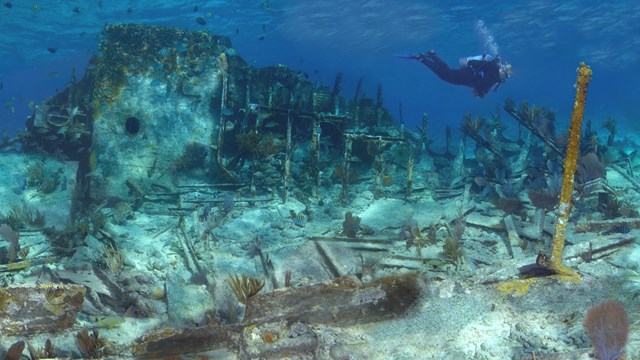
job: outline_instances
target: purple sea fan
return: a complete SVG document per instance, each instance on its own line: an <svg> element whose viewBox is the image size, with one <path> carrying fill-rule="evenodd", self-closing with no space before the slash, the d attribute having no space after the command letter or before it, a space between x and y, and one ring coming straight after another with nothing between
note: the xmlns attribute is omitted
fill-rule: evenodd
<svg viewBox="0 0 640 360"><path fill-rule="evenodd" d="M592 343L596 357L600 360L616 360L621 358L624 354L624 348L628 340L629 328L629 323L627 315L623 307L618 301L612 300L608 300L598 304L594 305L588 310L583 324Z"/></svg>

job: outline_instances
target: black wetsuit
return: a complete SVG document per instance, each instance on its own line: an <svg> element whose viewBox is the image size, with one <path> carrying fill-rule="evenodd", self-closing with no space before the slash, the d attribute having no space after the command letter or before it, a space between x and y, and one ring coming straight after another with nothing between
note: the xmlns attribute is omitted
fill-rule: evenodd
<svg viewBox="0 0 640 360"><path fill-rule="evenodd" d="M500 61L497 57L490 60L467 60L467 66L457 69L451 69L446 63L433 53L429 53L420 56L418 60L429 68L439 77L443 80L452 84L468 86L474 88L474 94L479 97L484 97L494 85L504 82L500 78Z"/></svg>

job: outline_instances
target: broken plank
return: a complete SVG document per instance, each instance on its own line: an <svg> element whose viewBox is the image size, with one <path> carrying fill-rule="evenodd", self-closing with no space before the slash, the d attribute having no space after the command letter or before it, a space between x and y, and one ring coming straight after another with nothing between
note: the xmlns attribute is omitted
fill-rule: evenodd
<svg viewBox="0 0 640 360"><path fill-rule="evenodd" d="M624 226L631 229L635 229L640 228L640 218L619 218L621 219L601 220L593 220L576 223L575 230L578 233L594 231L611 230L615 228Z"/></svg>
<svg viewBox="0 0 640 360"><path fill-rule="evenodd" d="M413 272L405 274L385 277L363 284L353 277L344 277L336 279L332 282L303 287L279 289L270 293L260 294L248 299L244 320L244 324L257 324L278 321L285 318L288 323L297 322L320 324L351 325L380 321L402 315L417 300L419 293L419 277L418 273Z"/></svg>
<svg viewBox="0 0 640 360"><path fill-rule="evenodd" d="M167 328L154 331L138 340L133 346L133 354L139 357L156 359L171 355L179 355L189 353L195 353L226 348L233 349L237 348L242 330L244 326L240 324L233 324L222 326L211 326L192 328L179 329Z"/></svg>
<svg viewBox="0 0 640 360"><path fill-rule="evenodd" d="M323 262L326 266L328 271L329 271L333 278L337 278L341 276L340 272L339 271L335 265L334 262L329 256L321 245L316 241L314 241L314 244Z"/></svg>
<svg viewBox="0 0 640 360"><path fill-rule="evenodd" d="M328 237L316 236L312 236L307 238L313 241L323 241L344 242L359 243L382 244L392 244L401 241L406 241L401 239L393 238L374 238L358 237L354 238L346 237Z"/></svg>
<svg viewBox="0 0 640 360"><path fill-rule="evenodd" d="M342 277L331 282L293 288L281 288L268 293L259 294L247 300L245 318L242 324L237 324L180 329L163 329L144 336L133 345L133 355L144 358L160 358L172 355L203 352L225 348L237 351L242 346L245 352L247 349L241 338L243 332L264 324L283 322L292 327L296 324L319 324L350 325L374 322L402 316L415 302L419 297L422 278L419 273L414 272L390 276L362 284L355 277ZM314 338L311 334L300 342L284 348L285 352L300 346L299 351L304 352L305 348L309 349L314 347ZM281 358L282 353L268 353L274 358Z"/></svg>

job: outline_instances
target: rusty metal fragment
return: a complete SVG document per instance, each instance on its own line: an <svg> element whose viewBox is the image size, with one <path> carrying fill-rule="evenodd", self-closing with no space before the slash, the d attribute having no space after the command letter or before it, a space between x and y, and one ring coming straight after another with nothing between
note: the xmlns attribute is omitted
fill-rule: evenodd
<svg viewBox="0 0 640 360"><path fill-rule="evenodd" d="M61 284L42 284L35 286L20 286L4 288L0 288L0 333L7 335L29 334L45 332L55 332L74 326L76 315L82 308L86 290L84 286Z"/></svg>
<svg viewBox="0 0 640 360"><path fill-rule="evenodd" d="M179 329L167 328L152 332L138 340L133 346L133 355L146 358L161 358L165 356L202 352L225 348L236 348L244 325L236 324L223 326L209 326L193 328Z"/></svg>
<svg viewBox="0 0 640 360"><path fill-rule="evenodd" d="M300 322L320 324L349 325L381 321L402 315L415 301L419 294L419 277L417 273L409 273L401 275L385 277L363 284L353 277L341 277L332 282L303 287L278 289L269 293L259 294L247 300L244 324L257 324L285 320L289 323Z"/></svg>
<svg viewBox="0 0 640 360"><path fill-rule="evenodd" d="M300 357L308 356L312 358L318 348L319 342L318 338L309 325L301 323L290 324L290 326L283 323L270 323L257 326L246 327L242 333L240 349L240 357L250 359L260 359Z"/></svg>
<svg viewBox="0 0 640 360"><path fill-rule="evenodd" d="M133 354L138 357L149 358L210 351L224 348L239 351L244 357L281 358L285 356L302 356L313 353L318 345L317 337L310 328L302 324L319 324L348 325L375 322L403 315L419 297L420 277L418 273L408 273L381 278L364 284L352 277L341 277L332 282L295 288L282 288L269 293L259 294L248 299L244 323L221 326L212 326L184 329L161 329L141 338L133 347Z"/></svg>

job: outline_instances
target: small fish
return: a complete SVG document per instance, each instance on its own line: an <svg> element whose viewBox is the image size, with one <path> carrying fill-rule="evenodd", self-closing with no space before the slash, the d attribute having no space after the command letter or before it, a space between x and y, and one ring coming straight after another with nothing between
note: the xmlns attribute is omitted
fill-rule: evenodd
<svg viewBox="0 0 640 360"><path fill-rule="evenodd" d="M628 226L624 225L622 225L617 227L616 227L613 229L615 233L625 234L629 233L631 230Z"/></svg>
<svg viewBox="0 0 640 360"><path fill-rule="evenodd" d="M117 327L122 324L125 323L125 318L121 316L106 316L104 317L97 317L94 319L94 323L95 321L97 327L111 329Z"/></svg>
<svg viewBox="0 0 640 360"><path fill-rule="evenodd" d="M127 10L127 13L131 14L133 11L133 10L130 6Z"/></svg>
<svg viewBox="0 0 640 360"><path fill-rule="evenodd" d="M13 6L11 2L6 2L3 4L5 8L7 8L11 9Z"/></svg>
<svg viewBox="0 0 640 360"><path fill-rule="evenodd" d="M235 128L236 123L233 121L227 121L225 124L225 130L228 132L233 131Z"/></svg>
<svg viewBox="0 0 640 360"><path fill-rule="evenodd" d="M197 17L196 19L196 23L202 26L206 25L206 23L207 23L205 19L201 17Z"/></svg>
<svg viewBox="0 0 640 360"><path fill-rule="evenodd" d="M258 40L262 41L263 39L264 41L265 37L264 35L260 35L258 38Z"/></svg>
<svg viewBox="0 0 640 360"><path fill-rule="evenodd" d="M59 73L55 71L52 71L47 74L49 78L54 78L59 76Z"/></svg>
<svg viewBox="0 0 640 360"><path fill-rule="evenodd" d="M102 9L104 4L103 1L104 0L99 0L98 2L98 6L101 10Z"/></svg>
<svg viewBox="0 0 640 360"><path fill-rule="evenodd" d="M36 4L34 4L33 6L32 4L32 9L35 11L40 11L41 9L40 5Z"/></svg>
<svg viewBox="0 0 640 360"><path fill-rule="evenodd" d="M270 120L265 122L263 126L265 128L270 129L275 128L279 126L279 124L276 120L272 119Z"/></svg>
<svg viewBox="0 0 640 360"><path fill-rule="evenodd" d="M47 47L47 51L52 54L55 54L57 52L57 48L53 47L49 47L48 49Z"/></svg>
<svg viewBox="0 0 640 360"><path fill-rule="evenodd" d="M234 114L233 109L229 108L224 108L221 112L222 115L226 116L230 116Z"/></svg>
<svg viewBox="0 0 640 360"><path fill-rule="evenodd" d="M239 34L239 28L236 28L235 30L235 34Z"/></svg>
<svg viewBox="0 0 640 360"><path fill-rule="evenodd" d="M3 84L4 83L0 82L0 90L3 89Z"/></svg>
<svg viewBox="0 0 640 360"><path fill-rule="evenodd" d="M81 9L78 7L74 7L72 11L74 12L72 13L79 14L81 13Z"/></svg>
<svg viewBox="0 0 640 360"><path fill-rule="evenodd" d="M295 225L299 227L303 227L305 226L307 222L307 218L302 214L295 214L297 215L292 218L294 225Z"/></svg>
<svg viewBox="0 0 640 360"><path fill-rule="evenodd" d="M197 5L193 7L193 12L198 12L199 8Z"/></svg>

